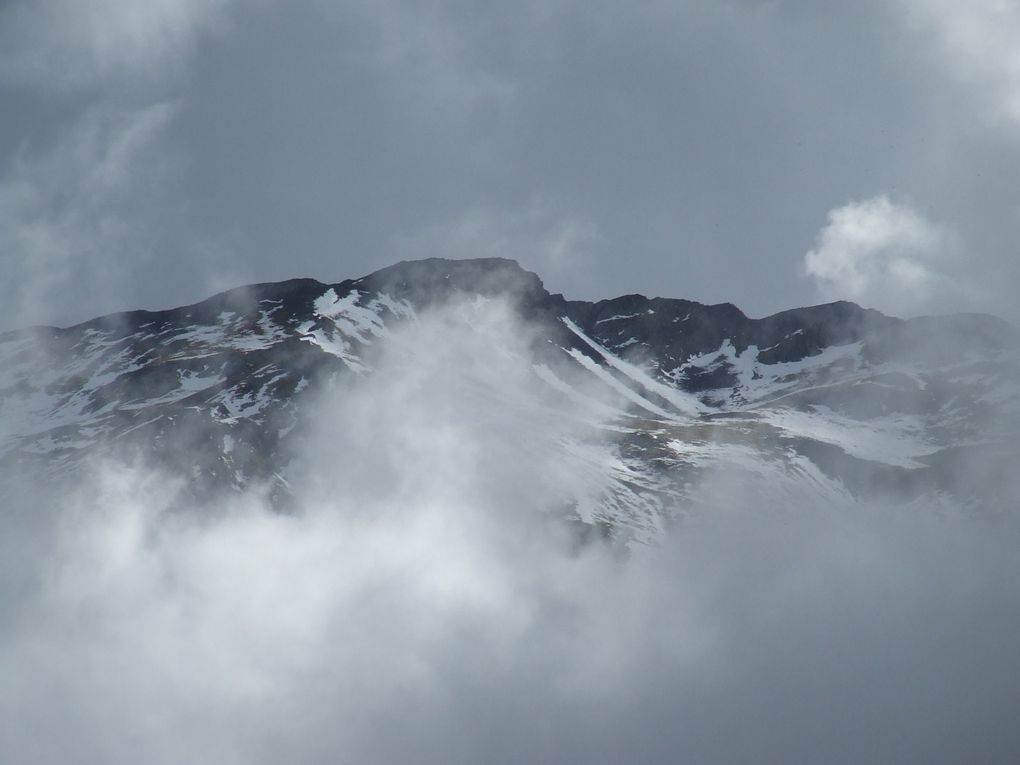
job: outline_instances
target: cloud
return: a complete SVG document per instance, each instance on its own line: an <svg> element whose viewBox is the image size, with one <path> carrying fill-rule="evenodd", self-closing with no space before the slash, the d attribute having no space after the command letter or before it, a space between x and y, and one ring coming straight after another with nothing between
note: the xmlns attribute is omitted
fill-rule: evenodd
<svg viewBox="0 0 1020 765"><path fill-rule="evenodd" d="M27 85L66 92L100 85L108 81L159 81L169 72L177 71L200 35L220 23L229 0L147 0L143 4L126 0L92 0L85 2L70 0L15 0L0 10L0 81L16 85Z"/></svg>
<svg viewBox="0 0 1020 765"><path fill-rule="evenodd" d="M953 285L943 270L947 266L954 243L951 232L925 218L909 205L892 202L885 194L830 210L827 225L819 233L815 248L804 256L804 270L812 278L820 295L827 300L847 299L897 315L905 315L927 310L958 310L965 295L965 285Z"/></svg>
<svg viewBox="0 0 1020 765"><path fill-rule="evenodd" d="M154 146L175 113L172 104L162 103L132 112L99 107L88 111L51 144L37 149L24 146L11 159L6 173L0 177L0 254L8 277L0 287L4 306L0 315L2 325L22 326L41 319L84 319L108 310L131 280L131 272L145 262L156 217L147 217L160 197L160 184L165 175L167 158L155 156Z"/></svg>
<svg viewBox="0 0 1020 765"><path fill-rule="evenodd" d="M167 89L178 82L201 35L222 27L230 0L155 0L139 4L128 0L15 0L0 7L0 85L16 109L46 111L46 130L25 130L0 137L11 141L0 148L9 158L0 176L0 255L11 277L1 286L0 326L6 329L35 322L66 323L133 306L166 290L151 288L162 265L153 256L157 240L178 237L177 256L183 254L180 237L190 238L174 218L187 205L166 186L176 155L162 139L179 106ZM43 103L59 106L51 112Z"/></svg>
<svg viewBox="0 0 1020 765"><path fill-rule="evenodd" d="M324 17L346 25L362 22L361 33L371 41L365 50L368 59L404 103L409 113L426 128L443 130L481 118L488 122L511 109L517 96L517 84L512 77L492 66L487 54L487 38L498 33L489 19L475 8L446 2L424 4L395 0L359 1L337 7L325 6Z"/></svg>
<svg viewBox="0 0 1020 765"><path fill-rule="evenodd" d="M968 97L977 96L983 103L983 107L991 117L1014 123L1020 122L1020 6L1000 0L978 0L966 3L958 3L951 0L899 0L898 6L905 15L909 26L932 52L931 64L944 70L963 88Z"/></svg>

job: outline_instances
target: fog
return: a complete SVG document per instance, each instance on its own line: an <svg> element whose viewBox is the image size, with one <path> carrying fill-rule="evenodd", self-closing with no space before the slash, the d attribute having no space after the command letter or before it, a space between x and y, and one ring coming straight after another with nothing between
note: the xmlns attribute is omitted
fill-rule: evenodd
<svg viewBox="0 0 1020 765"><path fill-rule="evenodd" d="M344 377L315 401L287 473L295 499L288 513L273 511L262 486L206 506L187 506L187 476L167 474L155 464L100 461L60 483L3 475L0 526L0 735L6 761L30 763L400 763L557 762L810 763L1015 762L1020 752L1020 645L1018 526L1011 507L992 518L883 501L836 500L820 505L810 485L773 507L753 479L722 470L703 478L699 506L651 546L620 547L594 538L581 546L557 514L577 494L597 495L606 477L581 470L561 448L608 425L612 400L600 407L555 396L534 374L536 339L507 305L476 301L424 316L377 347L371 374Z"/></svg>

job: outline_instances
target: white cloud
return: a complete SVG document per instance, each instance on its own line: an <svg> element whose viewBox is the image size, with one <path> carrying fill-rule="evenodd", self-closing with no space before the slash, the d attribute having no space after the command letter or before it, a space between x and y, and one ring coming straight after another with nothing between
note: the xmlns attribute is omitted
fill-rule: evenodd
<svg viewBox="0 0 1020 765"><path fill-rule="evenodd" d="M0 324L24 325L57 315L64 320L71 314L57 306L69 301L77 318L91 318L86 314L106 310L131 266L137 267L151 234L137 217L147 201L158 197L165 159L153 156L152 146L173 115L173 105L162 103L136 111L92 109L40 153L24 148L13 157L7 172L0 178L0 254L7 277L0 286L4 309L0 314Z"/></svg>
<svg viewBox="0 0 1020 765"><path fill-rule="evenodd" d="M893 202L885 194L830 210L827 223L818 236L815 248L807 253L804 260L805 271L814 281L819 294L827 300L847 299L897 315L909 314L921 311L955 309L964 297L965 285L954 285L943 271L952 248L953 236L947 229L928 220L910 206Z"/></svg>
<svg viewBox="0 0 1020 765"><path fill-rule="evenodd" d="M157 78L178 66L201 32L218 24L229 0L87 0L20 0L0 10L0 80L61 90L70 90L93 85L112 78Z"/></svg>

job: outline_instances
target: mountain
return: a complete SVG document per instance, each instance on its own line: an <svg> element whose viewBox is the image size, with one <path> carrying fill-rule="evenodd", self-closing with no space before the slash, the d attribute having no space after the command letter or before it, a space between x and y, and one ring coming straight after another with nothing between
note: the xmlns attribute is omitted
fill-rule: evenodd
<svg viewBox="0 0 1020 765"><path fill-rule="evenodd" d="M525 434L560 416L574 425L534 441L543 459L558 461L567 477L557 510L586 527L625 541L647 541L680 518L719 502L719 483L743 486L779 504L790 491L809 492L823 506L878 497L970 512L996 512L1015 491L1020 417L1020 336L1011 325L987 315L898 319L845 302L796 309L755 320L731 305L629 295L591 303L548 293L538 276L507 259L428 260L399 263L367 276L334 284L302 279L242 287L175 310L117 313L67 328L37 327L0 334L0 467L63 479L95 458L139 459L188 478L190 496L210 499L259 485L284 512L301 477L300 453L322 397L381 384L472 342L469 369L456 379L457 394L471 411L512 410ZM517 359L522 378L487 374L489 357ZM425 337L419 329L437 314L447 318Z"/></svg>

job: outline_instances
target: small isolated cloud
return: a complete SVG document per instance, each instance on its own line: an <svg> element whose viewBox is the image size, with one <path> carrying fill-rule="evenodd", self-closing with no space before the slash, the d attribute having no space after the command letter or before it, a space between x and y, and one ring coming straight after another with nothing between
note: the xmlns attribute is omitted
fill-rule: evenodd
<svg viewBox="0 0 1020 765"><path fill-rule="evenodd" d="M951 248L952 235L943 227L928 220L910 206L893 202L885 194L830 210L827 223L818 236L815 247L805 255L804 264L807 275L813 279L820 295L827 300L847 299L897 315L933 310L942 311L955 309L963 289L954 287L943 272L946 256Z"/></svg>
<svg viewBox="0 0 1020 765"><path fill-rule="evenodd" d="M193 45L200 32L218 23L229 0L90 0L84 3L73 0L15 0L0 11L0 81L66 91L94 85L106 79L124 77L137 78L156 77L179 65L185 51Z"/></svg>
<svg viewBox="0 0 1020 765"><path fill-rule="evenodd" d="M35 151L24 148L10 159L7 172L0 176L0 259L6 277L0 285L3 309L0 313L0 325L21 326L48 318L89 318L88 312L101 313L117 293L118 280L128 276L124 265L143 256L150 235L141 221L147 201L156 196L165 161L153 156L153 145L173 115L173 105L162 103L132 112L101 108L90 110L53 143ZM58 307L67 302L67 310Z"/></svg>

